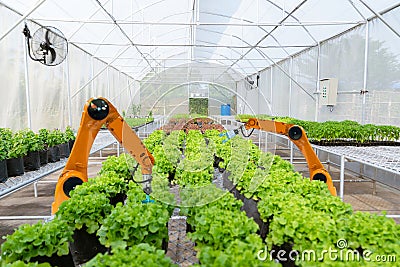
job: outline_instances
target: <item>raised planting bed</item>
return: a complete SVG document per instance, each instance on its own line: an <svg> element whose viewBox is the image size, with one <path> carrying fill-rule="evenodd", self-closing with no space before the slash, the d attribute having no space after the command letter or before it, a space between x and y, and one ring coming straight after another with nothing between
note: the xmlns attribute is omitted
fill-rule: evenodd
<svg viewBox="0 0 400 267"><path fill-rule="evenodd" d="M124 119L130 127L135 128L151 123L155 120L154 119L153 117L136 117L130 118L132 117L125 117Z"/></svg>
<svg viewBox="0 0 400 267"><path fill-rule="evenodd" d="M362 125L357 122L348 120L342 121L330 121L322 122L306 121L288 117L277 117L261 114L256 115L244 114L238 114L235 119L245 123L250 118L254 118L279 121L291 124L295 124L303 127L311 143L323 146L400 146L400 127L385 125L380 125L368 124Z"/></svg>
<svg viewBox="0 0 400 267"><path fill-rule="evenodd" d="M191 130L197 130L202 131L200 132L204 134L207 130L213 130L224 131L224 129L222 125L214 121L210 118L198 117L195 117L191 118L171 118L165 125L160 128L162 130L168 134L173 131L182 130L186 133Z"/></svg>

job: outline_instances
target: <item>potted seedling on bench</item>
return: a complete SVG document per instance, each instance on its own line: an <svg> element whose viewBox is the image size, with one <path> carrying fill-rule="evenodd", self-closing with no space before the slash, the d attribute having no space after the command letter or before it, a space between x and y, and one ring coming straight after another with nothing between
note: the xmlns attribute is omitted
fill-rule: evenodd
<svg viewBox="0 0 400 267"><path fill-rule="evenodd" d="M24 140L24 135L22 131L18 131L13 134L10 138L11 142L10 141L10 146L7 155L7 167L8 175L9 177L18 176L24 174L24 165L23 158L28 152L28 148Z"/></svg>
<svg viewBox="0 0 400 267"><path fill-rule="evenodd" d="M6 161L9 148L10 146L10 141L12 134L11 130L9 129L4 128L0 128L0 182L4 182L6 181L8 177L7 170L7 161Z"/></svg>
<svg viewBox="0 0 400 267"><path fill-rule="evenodd" d="M26 156L24 156L24 165L25 171L32 171L36 170L40 168L40 156L39 151L43 150L44 146L39 134L35 134L32 130L26 130L22 131L24 138L25 144L28 150L28 152Z"/></svg>

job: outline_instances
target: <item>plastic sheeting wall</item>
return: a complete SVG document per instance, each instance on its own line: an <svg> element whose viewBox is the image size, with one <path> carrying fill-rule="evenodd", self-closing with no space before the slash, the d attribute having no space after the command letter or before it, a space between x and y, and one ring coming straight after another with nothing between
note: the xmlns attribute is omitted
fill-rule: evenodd
<svg viewBox="0 0 400 267"><path fill-rule="evenodd" d="M246 97L245 102L251 104L256 113L269 114L280 116L292 116L300 119L324 121L329 120L354 120L365 123L400 125L400 53L399 38L378 19L373 19L366 25L362 25L320 44L320 49L316 46L278 63L260 72L260 79L259 88L249 92L244 91L244 81L238 82L238 93ZM318 91L318 79L338 78L339 83L338 88L337 103L332 110L326 106L316 105L319 96ZM400 29L400 7L382 15L394 29ZM252 113L250 109L243 109L241 113ZM365 88L368 92L364 95L360 93ZM268 101L272 106L272 111L268 109ZM367 60L365 56L365 50L368 46ZM367 46L366 41L367 31L369 36ZM365 73L365 63L367 63L367 73ZM238 105L242 105L242 101L238 99Z"/></svg>
<svg viewBox="0 0 400 267"><path fill-rule="evenodd" d="M108 98L117 108L121 112L128 109L133 102L139 103L140 99L138 92L139 84L125 74L120 72L101 61L94 58L89 54L73 45L69 45L69 51L67 59L58 66L45 66L28 58L27 63L29 91L26 87L25 58L25 40L21 32L23 24L16 28L0 42L0 96L3 101L0 116L0 127L6 127L15 130L30 128L36 131L41 128L51 129L55 128L64 129L68 124L77 129L79 125L83 106L89 98L101 96ZM8 29L21 17L0 4L0 24L2 29ZM31 22L27 22L32 35L39 26ZM91 83L91 78L103 70Z"/></svg>
<svg viewBox="0 0 400 267"><path fill-rule="evenodd" d="M1 127L9 127L16 129L27 127L26 97L25 90L24 54L24 48L22 35L20 31L13 31L0 42L0 70L0 94L2 102L0 117ZM0 6L0 27L5 29L11 27L19 17L14 13Z"/></svg>

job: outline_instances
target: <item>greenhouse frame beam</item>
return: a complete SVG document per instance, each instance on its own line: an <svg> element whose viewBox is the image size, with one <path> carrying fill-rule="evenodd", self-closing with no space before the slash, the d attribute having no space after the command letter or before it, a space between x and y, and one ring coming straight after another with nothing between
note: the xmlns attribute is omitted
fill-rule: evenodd
<svg viewBox="0 0 400 267"><path fill-rule="evenodd" d="M362 13L355 5L353 1L354 0L348 0L348 1L352 6L354 9L360 16L366 23L367 21L367 19Z"/></svg>
<svg viewBox="0 0 400 267"><path fill-rule="evenodd" d="M225 71L225 72L232 68L235 65L241 60L254 49L257 48L258 45L269 36L273 33L272 32L276 30L279 26L275 26L274 28L265 35L245 53L242 55L240 59L234 61ZM282 19L279 23L283 23L286 20L304 4L308 1L306 0L304 0L298 4L295 8ZM218 76L217 80L219 78ZM220 74L221 75L224 73Z"/></svg>
<svg viewBox="0 0 400 267"><path fill-rule="evenodd" d="M202 12L203 14L207 14L217 16L226 18L231 19L233 19L241 21L245 21L249 23L255 23L252 21L240 18L228 16L211 12ZM267 30L260 26L258 26L258 28L267 34L269 34L273 40L277 43L279 47L283 47L282 46L278 40L273 36L275 35L270 34ZM290 55L284 48L280 48L289 56ZM279 27L279 23L275 25L278 25ZM241 37L240 40L243 40ZM257 48L256 49L258 52Z"/></svg>
<svg viewBox="0 0 400 267"><path fill-rule="evenodd" d="M237 23L229 23L207 22L190 23L184 22L168 22L146 21L137 21L119 20L115 20L121 25L142 25L165 26L223 26L246 27L271 27L275 26L286 27L293 27L316 26L325 26L348 25L355 25L364 24L366 21L335 21L327 22L323 21L317 22L309 21L311 22L301 22L293 23L295 22L277 23L259 22ZM64 18L32 18L32 20L40 21L59 22L75 23L94 24L115 24L107 20L72 19ZM176 15L181 13L177 13Z"/></svg>
<svg viewBox="0 0 400 267"><path fill-rule="evenodd" d="M175 58L167 57L165 58L158 58L158 60L163 60L168 61L166 60L181 61L187 61L187 59L181 58ZM128 57L120 57L117 59L124 60L140 60L140 58ZM208 61L209 60L211 61L215 59L205 58L200 57L198 58L194 58L194 62L196 60ZM267 59L263 58L247 58L248 60L255 61L264 61ZM221 58L217 60L224 61L233 61L236 59L221 59ZM106 57L108 56L101 57L100 55L99 59L110 59L114 57ZM174 54L177 55L185 53L186 52L181 52L181 53ZM279 59L281 59L280 57Z"/></svg>
<svg viewBox="0 0 400 267"><path fill-rule="evenodd" d="M154 68L153 67L149 61L144 55L142 52L135 44L129 36L124 30L116 21L114 17L109 13L101 3L99 0L95 0L98 4L110 18L115 24L119 29L123 35L127 38L130 43L137 51L143 58L147 63L151 69L151 70L155 72Z"/></svg>
<svg viewBox="0 0 400 267"><path fill-rule="evenodd" d="M161 44L143 44L137 43L136 46L143 47L187 47L220 48L243 49L253 48L253 45L240 46L230 45L221 45L213 43L210 43L210 45L192 44L167 44L169 43ZM307 48L314 47L316 44L309 45L303 44L305 45L273 45L261 46L257 46L257 48L262 49L267 49L274 48L278 49L283 48ZM81 42L71 41L70 43L77 45L93 45L100 46L98 45L111 46L131 46L127 43L125 44L109 43L87 42ZM101 58L108 58L106 57L98 57ZM178 40L177 38L173 40ZM181 39L183 38L178 38Z"/></svg>
<svg viewBox="0 0 400 267"><path fill-rule="evenodd" d="M293 15L290 15L293 19L297 21L301 27L302 27L315 43L319 43L318 42L305 26L303 25L302 24L298 18L292 14ZM283 8L277 4L270 0L265 0L282 11L286 14L288 15L289 13Z"/></svg>
<svg viewBox="0 0 400 267"><path fill-rule="evenodd" d="M382 15L378 12L377 12L366 3L365 4L364 0L357 0L360 2L376 16L380 20L395 34L399 37L400 37L400 33L390 25Z"/></svg>
<svg viewBox="0 0 400 267"><path fill-rule="evenodd" d="M68 40L70 40L84 25L85 27L86 22L82 20L81 22L80 20L81 25L78 26L67 39ZM102 10L101 7L97 7L99 8L94 12L89 17L86 21L93 17L94 16L101 10ZM103 4L105 5L109 2L111 1L109 0L108 0Z"/></svg>
<svg viewBox="0 0 400 267"><path fill-rule="evenodd" d="M0 37L0 42L11 32L22 22L31 14L45 2L47 0L41 0L33 7L24 15L12 26L4 33ZM3 5L8 8L9 7L0 2L1 5Z"/></svg>

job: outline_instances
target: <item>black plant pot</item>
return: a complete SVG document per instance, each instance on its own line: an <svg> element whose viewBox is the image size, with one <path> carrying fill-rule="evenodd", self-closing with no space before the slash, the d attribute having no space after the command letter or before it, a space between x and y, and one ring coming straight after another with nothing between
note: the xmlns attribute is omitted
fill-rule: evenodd
<svg viewBox="0 0 400 267"><path fill-rule="evenodd" d="M257 223L259 227L259 231L258 232L261 238L264 240L269 231L269 223L264 221L260 218L260 214L258 210L258 202L252 199L247 198L242 194L240 192L233 183L229 180L228 175L229 177L229 172L225 172L223 175L223 187L228 190L233 194L235 198L242 201L243 203L243 207L242 205L241 210L246 212L247 217L252 218Z"/></svg>
<svg viewBox="0 0 400 267"><path fill-rule="evenodd" d="M68 143L68 145L71 152L74 145L75 141L76 140L70 140Z"/></svg>
<svg viewBox="0 0 400 267"><path fill-rule="evenodd" d="M48 162L56 162L60 160L60 150L58 146L54 146L49 148L48 158Z"/></svg>
<svg viewBox="0 0 400 267"><path fill-rule="evenodd" d="M27 171L31 171L38 170L40 167L40 158L39 151L31 151L23 158L24 164L24 170Z"/></svg>
<svg viewBox="0 0 400 267"><path fill-rule="evenodd" d="M99 253L104 253L109 250L99 242L98 238L95 233L91 234L87 234L87 228L88 227L84 226L80 229L75 229L73 236L74 241L70 243L70 250L75 266L79 266L84 263L85 263L91 259Z"/></svg>
<svg viewBox="0 0 400 267"><path fill-rule="evenodd" d="M271 252L271 254L272 258L276 260L281 264L282 264L282 267L295 267L295 261L292 260L289 255L292 255L293 259L294 258L298 255L298 252L293 250L293 245L289 243L286 242L280 246L273 245ZM284 260L280 260L282 259L282 255L284 255Z"/></svg>
<svg viewBox="0 0 400 267"><path fill-rule="evenodd" d="M60 152L60 158L64 158L69 156L70 152L69 154L69 147L68 143L62 143L64 144L60 144L58 145Z"/></svg>
<svg viewBox="0 0 400 267"><path fill-rule="evenodd" d="M57 254L52 255L51 257L43 256L38 256L30 259L30 262L46 263L46 262L50 264L52 266L69 267L73 267L75 266L70 253L67 255L58 256Z"/></svg>
<svg viewBox="0 0 400 267"><path fill-rule="evenodd" d="M47 149L41 151L39 151L40 163L41 167L42 166L48 163L48 156L49 150Z"/></svg>
<svg viewBox="0 0 400 267"><path fill-rule="evenodd" d="M7 166L7 162L5 159L0 161L0 182L4 182L8 179Z"/></svg>
<svg viewBox="0 0 400 267"><path fill-rule="evenodd" d="M68 141L66 144L65 142L65 150L66 154L65 152L65 156L67 159L70 155L71 150L69 146L69 145Z"/></svg>
<svg viewBox="0 0 400 267"><path fill-rule="evenodd" d="M7 159L7 169L8 177L10 177L19 176L24 174L24 165L23 158L22 156L18 158L15 158Z"/></svg>
<svg viewBox="0 0 400 267"><path fill-rule="evenodd" d="M124 203L125 199L126 201L127 195L124 193L118 193L114 196L109 198L110 200L110 204L114 206L114 208L117 204L118 203Z"/></svg>

